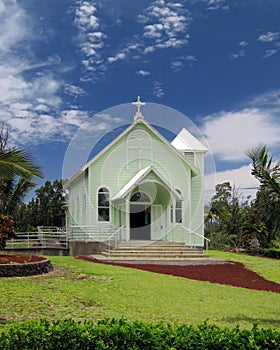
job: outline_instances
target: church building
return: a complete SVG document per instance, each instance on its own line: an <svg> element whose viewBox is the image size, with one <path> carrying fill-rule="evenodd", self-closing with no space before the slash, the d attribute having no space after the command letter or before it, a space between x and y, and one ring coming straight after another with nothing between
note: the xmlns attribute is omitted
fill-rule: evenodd
<svg viewBox="0 0 280 350"><path fill-rule="evenodd" d="M141 112L141 106L145 105L138 96L137 102L132 102L137 107L137 111L131 124L97 154L79 171L69 179L65 185L68 191L68 201L66 211L66 229L72 239L104 242L112 240L119 241L158 241L183 242L187 245L195 247L204 247L204 208L203 191L204 169L204 155L208 150L184 127L170 143L154 126L150 125Z"/></svg>

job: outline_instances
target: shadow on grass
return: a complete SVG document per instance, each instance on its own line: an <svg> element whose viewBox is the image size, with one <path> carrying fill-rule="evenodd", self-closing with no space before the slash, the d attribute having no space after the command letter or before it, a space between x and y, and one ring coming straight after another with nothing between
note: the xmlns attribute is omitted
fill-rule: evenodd
<svg viewBox="0 0 280 350"><path fill-rule="evenodd" d="M279 327L279 319L270 319L260 318L254 319L256 318L249 317L242 315L234 317L228 317L222 318L222 321L225 321L231 323L238 324L246 322L247 323L252 324L252 325L256 323L262 327L268 327L270 326L278 329Z"/></svg>

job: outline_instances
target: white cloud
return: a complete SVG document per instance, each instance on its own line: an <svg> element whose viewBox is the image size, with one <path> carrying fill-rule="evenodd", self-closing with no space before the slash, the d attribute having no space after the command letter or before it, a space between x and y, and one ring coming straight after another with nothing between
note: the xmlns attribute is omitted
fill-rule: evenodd
<svg viewBox="0 0 280 350"><path fill-rule="evenodd" d="M170 65L171 69L175 71L179 71L184 67L186 63L191 66L193 65L193 63L198 61L197 58L191 55L187 55L187 56L176 57L171 63Z"/></svg>
<svg viewBox="0 0 280 350"><path fill-rule="evenodd" d="M245 50L240 50L236 53L232 54L229 56L231 60L232 59L236 59L242 57L246 56L245 55Z"/></svg>
<svg viewBox="0 0 280 350"><path fill-rule="evenodd" d="M144 70L139 70L138 72L137 70L137 75L144 76L152 75L151 74L151 72Z"/></svg>
<svg viewBox="0 0 280 350"><path fill-rule="evenodd" d="M96 7L91 3L87 1L82 1L77 9L76 7L75 15L75 19L74 22L82 31L96 29L99 27L98 19L94 14L96 11Z"/></svg>
<svg viewBox="0 0 280 350"><path fill-rule="evenodd" d="M239 46L241 47L245 47L249 44L244 40L240 42L239 41Z"/></svg>
<svg viewBox="0 0 280 350"><path fill-rule="evenodd" d="M153 94L159 98L163 97L164 95L163 84L158 81L155 81L153 84Z"/></svg>
<svg viewBox="0 0 280 350"><path fill-rule="evenodd" d="M24 10L19 7L16 1L5 0L1 2L0 13L0 21L1 25L0 38L0 54L4 55L8 52L14 48L24 40L30 35L30 23L27 23L28 17Z"/></svg>
<svg viewBox="0 0 280 350"><path fill-rule="evenodd" d="M108 62L111 63L121 60L123 60L125 58L125 54L126 53L123 52L119 53L114 56L112 56L108 58Z"/></svg>
<svg viewBox="0 0 280 350"><path fill-rule="evenodd" d="M139 22L144 24L143 33L143 38L148 39L148 43L144 42L145 48L144 53L148 54L157 49L161 49L182 47L188 43L189 35L187 32L191 19L189 12L178 3L174 3L170 1L165 1L155 0L151 5L146 8L142 14L138 16Z"/></svg>
<svg viewBox="0 0 280 350"><path fill-rule="evenodd" d="M278 41L280 38L280 32L269 32L261 34L258 38L259 41L264 42L271 42Z"/></svg>
<svg viewBox="0 0 280 350"><path fill-rule="evenodd" d="M217 115L211 115L206 118L202 127L203 132L211 149L212 152L217 159L225 161L242 161L246 159L245 151L255 147L261 142L273 147L277 146L279 142L280 126L278 120L278 116L269 111L256 108L247 108L242 110L234 112L222 112Z"/></svg>
<svg viewBox="0 0 280 350"><path fill-rule="evenodd" d="M78 86L71 84L66 84L65 83L64 88L65 93L66 93L75 97L80 96L86 95L86 94L85 90Z"/></svg>
<svg viewBox="0 0 280 350"><path fill-rule="evenodd" d="M227 1L225 0L202 0L206 3L207 3L209 11L210 10L217 10L221 9L222 10L229 10L229 5L226 4Z"/></svg>
<svg viewBox="0 0 280 350"><path fill-rule="evenodd" d="M83 56L82 63L86 71L94 71L96 76L97 71L102 75L106 68L104 61L102 57L102 50L104 46L104 40L106 39L106 35L100 29L100 19L96 16L97 10L96 5L91 2L87 1L83 1L77 0L74 15L74 23L79 30L78 39L81 52ZM85 77L83 80L87 80Z"/></svg>
<svg viewBox="0 0 280 350"><path fill-rule="evenodd" d="M265 51L265 55L262 57L267 58L268 58L276 54L277 52L277 50L273 49L269 50L267 50Z"/></svg>
<svg viewBox="0 0 280 350"><path fill-rule="evenodd" d="M217 173L206 174L204 179L205 197L205 202L209 203L211 198L215 193L215 186L222 183L226 182L230 182L231 185L238 191L239 195L243 194L245 200L248 195L254 198L256 193L259 186L259 182L255 178L255 177L251 175L251 170L252 166L250 163L239 168L228 170L216 172Z"/></svg>
<svg viewBox="0 0 280 350"><path fill-rule="evenodd" d="M80 117L80 122L88 117L87 111L76 116L76 123L74 117L70 118L71 112L60 112L62 105L61 91L63 87L69 93L79 95L83 94L83 90L76 86L67 84L50 71L49 67L60 65L60 57L56 55L48 58L44 61L37 59L32 49L33 39L40 40L38 33L33 32L34 24L26 12L18 5L16 1L0 1L0 18L1 22L0 43L0 98L1 120L5 122L10 131L10 142L14 145L25 145L35 144L41 141L52 140L64 140L71 137L79 124L78 120Z"/></svg>

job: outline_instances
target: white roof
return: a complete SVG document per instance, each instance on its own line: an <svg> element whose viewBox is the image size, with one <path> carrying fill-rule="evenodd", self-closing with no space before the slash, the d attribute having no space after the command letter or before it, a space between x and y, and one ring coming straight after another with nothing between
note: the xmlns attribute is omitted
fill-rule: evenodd
<svg viewBox="0 0 280 350"><path fill-rule="evenodd" d="M184 127L171 143L177 150L194 151L206 152L208 151L206 147L202 145L202 143L197 139L188 131L187 131Z"/></svg>
<svg viewBox="0 0 280 350"><path fill-rule="evenodd" d="M137 186L138 186L145 177L152 171L156 174L163 183L170 191L174 193L176 197L180 200L182 200L182 196L163 178L155 168L152 165L143 169L142 169L131 178L126 184L112 199L112 201L116 201L125 198L125 196Z"/></svg>

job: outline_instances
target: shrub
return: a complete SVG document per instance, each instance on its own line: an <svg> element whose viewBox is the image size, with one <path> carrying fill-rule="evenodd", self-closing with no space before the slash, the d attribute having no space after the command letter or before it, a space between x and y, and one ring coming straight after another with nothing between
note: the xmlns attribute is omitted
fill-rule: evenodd
<svg viewBox="0 0 280 350"><path fill-rule="evenodd" d="M259 251L259 253L265 256L272 258L280 259L280 249L272 248L260 248Z"/></svg>
<svg viewBox="0 0 280 350"><path fill-rule="evenodd" d="M35 320L7 325L0 330L0 350L31 350L35 349L46 350L80 350L94 349L99 350L110 349L123 350L127 349L140 350L146 349L153 350L167 349L172 350L178 349L183 350L236 350L258 350L262 349L275 350L280 343L280 331L271 328L261 329L255 324L251 330L241 330L238 326L232 329L219 327L205 322L197 326L180 324L166 325L161 322L157 323L151 323L140 321L129 322L123 319L116 320L112 319L103 320L96 323L89 321L78 322L71 319L58 320L53 323L45 320Z"/></svg>
<svg viewBox="0 0 280 350"><path fill-rule="evenodd" d="M0 214L0 250L2 250L5 248L6 244L6 240L11 239L16 237L15 231L14 224L13 220L9 219L7 216Z"/></svg>

